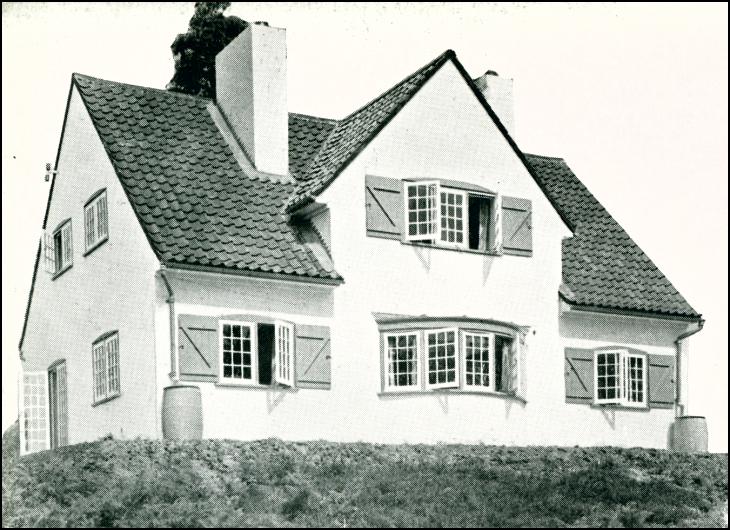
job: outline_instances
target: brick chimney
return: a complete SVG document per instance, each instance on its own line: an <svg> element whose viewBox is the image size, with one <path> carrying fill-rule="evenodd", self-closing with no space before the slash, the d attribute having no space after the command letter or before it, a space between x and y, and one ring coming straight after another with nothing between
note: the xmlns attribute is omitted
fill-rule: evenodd
<svg viewBox="0 0 730 530"><path fill-rule="evenodd" d="M218 54L215 59L216 79L216 97L217 103L255 166L261 172L282 175L288 175L288 118L286 64L286 40L285 29L269 27L266 23L256 23L250 25Z"/></svg>
<svg viewBox="0 0 730 530"><path fill-rule="evenodd" d="M513 80L501 77L494 70L488 70L484 75L474 80L477 87L482 93L505 127L512 138L515 138L514 108L513 93Z"/></svg>

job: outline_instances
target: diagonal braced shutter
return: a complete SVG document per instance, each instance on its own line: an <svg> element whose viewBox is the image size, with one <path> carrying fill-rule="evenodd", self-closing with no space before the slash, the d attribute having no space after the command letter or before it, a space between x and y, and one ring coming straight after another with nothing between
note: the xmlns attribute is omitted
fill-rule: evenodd
<svg viewBox="0 0 730 530"><path fill-rule="evenodd" d="M402 180L368 175L365 180L366 227L368 236L396 239L400 239L403 231L403 211Z"/></svg>
<svg viewBox="0 0 730 530"><path fill-rule="evenodd" d="M296 339L295 344L296 386L301 388L324 389L331 389L331 370L330 366L331 358L330 328L322 326L297 325L295 329Z"/></svg>
<svg viewBox="0 0 730 530"><path fill-rule="evenodd" d="M589 404L593 402L594 394L594 351L589 349L569 348L565 348L565 381L566 403L574 403Z"/></svg>
<svg viewBox="0 0 730 530"><path fill-rule="evenodd" d="M649 373L648 372L649 397L649 406L653 408L673 408L675 401L675 390L676 386L675 381L675 357L668 355L653 355L648 355Z"/></svg>
<svg viewBox="0 0 730 530"><path fill-rule="evenodd" d="M501 203L502 231L502 248L504 253L513 255L528 256L532 255L532 218L531 201L526 199L504 196L503 195Z"/></svg>
<svg viewBox="0 0 730 530"><path fill-rule="evenodd" d="M219 347L218 332L218 318L209 316L189 315L180 314L178 318L178 343L180 375L182 379L190 381L216 381L218 374L218 351Z"/></svg>

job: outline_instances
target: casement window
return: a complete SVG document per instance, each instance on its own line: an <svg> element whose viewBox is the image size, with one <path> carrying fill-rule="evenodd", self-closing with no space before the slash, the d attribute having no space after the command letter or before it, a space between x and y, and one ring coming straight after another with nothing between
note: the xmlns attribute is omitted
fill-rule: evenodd
<svg viewBox="0 0 730 530"><path fill-rule="evenodd" d="M68 445L68 398L66 362L61 360L53 363L49 368L48 373L49 413L49 430L50 448L53 449L63 446Z"/></svg>
<svg viewBox="0 0 730 530"><path fill-rule="evenodd" d="M644 407L647 403L647 379L646 356L642 354L637 354L622 350L611 350L607 351L596 351L594 360L595 376L595 404L619 404L625 406Z"/></svg>
<svg viewBox="0 0 730 530"><path fill-rule="evenodd" d="M292 324L281 322L275 322L275 337L276 341L275 356L275 366L276 382L283 385L294 386L293 348L294 334L294 328Z"/></svg>
<svg viewBox="0 0 730 530"><path fill-rule="evenodd" d="M106 401L120 395L120 363L119 340L118 332L112 332L101 337L94 342L92 346L92 358L94 403L98 403Z"/></svg>
<svg viewBox="0 0 730 530"><path fill-rule="evenodd" d="M506 394L524 398L524 388L520 376L522 362L520 358L527 349L518 347L521 342L516 339L517 331L499 325L500 331L478 330L478 326L429 329L416 320L402 325L415 328L411 330L398 329L402 323L388 324L386 330L381 330L383 349L383 391L388 392L441 390L456 390Z"/></svg>
<svg viewBox="0 0 730 530"><path fill-rule="evenodd" d="M459 387L457 363L458 359L457 350L458 341L457 340L458 330L454 328L452 329L445 329L426 332L427 366L426 364L427 376L426 387L430 389Z"/></svg>
<svg viewBox="0 0 730 530"><path fill-rule="evenodd" d="M108 214L106 189L94 195L87 203L84 208L85 238L85 247L87 252L93 249L108 238Z"/></svg>
<svg viewBox="0 0 730 530"><path fill-rule="evenodd" d="M386 368L385 381L385 388L399 390L415 389L419 388L419 364L418 360L419 350L419 337L417 333L409 333L390 333L384 335L384 346L385 356L384 363Z"/></svg>
<svg viewBox="0 0 730 530"><path fill-rule="evenodd" d="M532 256L532 215L531 200L506 196L473 184L449 180L434 180L408 181L371 175L366 175L365 182L366 229L369 236L456 250L524 256Z"/></svg>
<svg viewBox="0 0 730 530"><path fill-rule="evenodd" d="M24 455L38 451L49 449L50 445L49 434L48 397L48 375L46 371L30 371L21 373L21 383L20 388L22 388L19 424L20 430L20 454Z"/></svg>
<svg viewBox="0 0 730 530"><path fill-rule="evenodd" d="M72 221L69 219L60 224L52 233L46 233L44 243L44 255L46 267L46 271L55 278L72 266L73 262L73 248Z"/></svg>
<svg viewBox="0 0 730 530"><path fill-rule="evenodd" d="M230 321L220 321L220 328L221 352L220 375L222 380L230 382L249 383L253 382L257 367L256 349L255 325L251 323Z"/></svg>

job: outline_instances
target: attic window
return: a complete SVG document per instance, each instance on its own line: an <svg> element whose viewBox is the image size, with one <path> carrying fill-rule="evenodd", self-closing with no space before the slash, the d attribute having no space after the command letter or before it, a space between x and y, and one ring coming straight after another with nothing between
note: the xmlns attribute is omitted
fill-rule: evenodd
<svg viewBox="0 0 730 530"><path fill-rule="evenodd" d="M91 199L86 204L84 210L85 236L85 245L87 254L108 239L108 214L106 190L103 190L93 195Z"/></svg>
<svg viewBox="0 0 730 530"><path fill-rule="evenodd" d="M46 267L46 271L53 276L54 279L70 268L73 263L73 249L72 226L71 219L64 221L51 233L46 233L44 243L44 254Z"/></svg>
<svg viewBox="0 0 730 530"><path fill-rule="evenodd" d="M406 183L406 232L405 241L419 242L448 247L474 250L479 251L496 250L498 246L497 216L498 212L496 195L459 189L445 186L435 180L415 183Z"/></svg>

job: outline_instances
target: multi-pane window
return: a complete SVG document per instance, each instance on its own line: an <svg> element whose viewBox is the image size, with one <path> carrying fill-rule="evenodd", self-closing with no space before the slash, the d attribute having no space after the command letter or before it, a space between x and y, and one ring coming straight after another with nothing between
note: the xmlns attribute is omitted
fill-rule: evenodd
<svg viewBox="0 0 730 530"><path fill-rule="evenodd" d="M492 372L492 368L494 364L493 359L492 335L486 334L464 333L464 386L487 389L493 389L494 387Z"/></svg>
<svg viewBox="0 0 730 530"><path fill-rule="evenodd" d="M23 399L20 422L21 445L20 450L22 454L26 454L50 448L49 447L48 411L48 391L47 372L25 372L23 376Z"/></svg>
<svg viewBox="0 0 730 530"><path fill-rule="evenodd" d="M427 365L427 388L442 388L458 386L457 357L457 329L447 329L445 330L431 331L426 333Z"/></svg>
<svg viewBox="0 0 730 530"><path fill-rule="evenodd" d="M69 268L73 262L73 248L72 225L71 220L69 219L64 222L52 233L47 233L45 237L45 257L46 269L50 274L57 275Z"/></svg>
<svg viewBox="0 0 730 530"><path fill-rule="evenodd" d="M432 240L436 239L438 231L438 184L431 182L423 182L425 183L411 184L406 186L407 204L407 240L416 241Z"/></svg>
<svg viewBox="0 0 730 530"><path fill-rule="evenodd" d="M386 372L385 382L386 388L395 389L404 389L418 387L418 335L414 333L385 334Z"/></svg>
<svg viewBox="0 0 730 530"><path fill-rule="evenodd" d="M254 332L255 324L229 321L221 321L221 352L222 356L221 369L221 379L233 382L253 382L256 371L255 340Z"/></svg>
<svg viewBox="0 0 730 530"><path fill-rule="evenodd" d="M462 192L442 190L440 194L440 241L445 244L452 244L458 246L464 246L466 241L465 234L465 217L466 208L465 199L466 195Z"/></svg>
<svg viewBox="0 0 730 530"><path fill-rule="evenodd" d="M443 186L437 181L405 183L406 241L410 241L482 251L496 251L500 249L501 241L501 224L499 202L497 196L486 192L462 190Z"/></svg>
<svg viewBox="0 0 730 530"><path fill-rule="evenodd" d="M119 337L116 332L99 340L92 345L92 361L94 396L94 401L97 402L120 395L120 370Z"/></svg>
<svg viewBox="0 0 730 530"><path fill-rule="evenodd" d="M86 250L90 249L108 237L108 212L106 191L103 191L92 199L85 207L84 211L85 231L85 238Z"/></svg>
<svg viewBox="0 0 730 530"><path fill-rule="evenodd" d="M646 382L647 378L646 367L646 357L642 354L632 354L625 351L597 351L595 355L595 402L599 404L619 404L627 406L645 406L647 402Z"/></svg>
<svg viewBox="0 0 730 530"><path fill-rule="evenodd" d="M66 365L65 360L54 364L48 371L49 403L50 449L54 449L63 446L68 445L68 411L67 378Z"/></svg>

